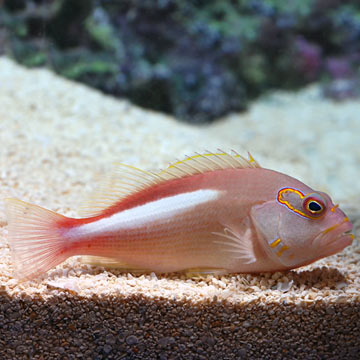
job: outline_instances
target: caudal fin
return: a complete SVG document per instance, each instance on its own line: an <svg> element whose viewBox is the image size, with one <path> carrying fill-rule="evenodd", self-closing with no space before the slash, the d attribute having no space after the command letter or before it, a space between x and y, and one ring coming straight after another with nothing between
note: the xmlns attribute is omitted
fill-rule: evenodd
<svg viewBox="0 0 360 360"><path fill-rule="evenodd" d="M64 245L65 241L62 237L57 223L66 217L48 210L16 199L5 199L5 210L7 215L8 221L9 242L12 253L12 258L16 277L23 279L30 279L39 276L64 261L68 256L65 251Z"/></svg>

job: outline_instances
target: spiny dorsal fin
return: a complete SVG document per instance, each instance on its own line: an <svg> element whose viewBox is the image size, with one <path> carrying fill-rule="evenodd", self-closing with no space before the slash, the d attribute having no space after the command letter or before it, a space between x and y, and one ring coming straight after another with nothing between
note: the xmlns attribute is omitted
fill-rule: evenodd
<svg viewBox="0 0 360 360"><path fill-rule="evenodd" d="M249 152L249 160L243 157L233 150L231 155L219 149L216 153L209 152L202 154L196 153L192 156L187 156L185 160L178 161L172 164L166 169L160 172L158 175L165 180L198 174L216 170L234 168L238 169L243 168L260 168L260 166Z"/></svg>
<svg viewBox="0 0 360 360"><path fill-rule="evenodd" d="M256 168L260 167L259 165L249 153L249 160L243 157L234 151L232 155L220 150L216 153L208 152L204 154L196 154L183 160L172 164L166 169L158 173L148 172L129 165L120 163L116 165L115 170L112 175L106 178L102 185L85 204L79 210L79 215L86 217L99 215L103 210L108 208L130 195L154 185L168 180L190 176L216 170L235 168Z"/></svg>

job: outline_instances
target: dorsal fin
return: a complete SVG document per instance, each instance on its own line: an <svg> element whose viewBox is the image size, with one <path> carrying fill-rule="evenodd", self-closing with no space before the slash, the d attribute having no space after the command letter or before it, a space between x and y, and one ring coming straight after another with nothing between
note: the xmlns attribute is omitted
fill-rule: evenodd
<svg viewBox="0 0 360 360"><path fill-rule="evenodd" d="M87 217L99 215L103 210L117 203L130 194L135 193L162 181L162 179L157 175L137 168L132 166L120 163L117 163L112 174L104 179L100 187L90 198L83 206L81 206L78 212L80 216Z"/></svg>
<svg viewBox="0 0 360 360"><path fill-rule="evenodd" d="M158 173L148 172L129 165L119 163L112 174L104 180L102 185L79 210L79 215L86 217L99 215L103 210L112 206L131 194L138 192L151 186L168 180L175 179L216 170L235 168L258 168L260 166L249 153L249 161L234 151L232 155L220 150L216 153L208 152L204 154L196 154L181 161L177 161Z"/></svg>
<svg viewBox="0 0 360 360"><path fill-rule="evenodd" d="M229 154L219 149L216 153L209 152L202 154L196 153L192 156L187 156L186 159L170 164L168 168L160 172L158 175L165 180L204 173L210 171L233 168L239 169L242 168L260 168L260 166L249 152L249 160L243 157L233 150L232 149L233 154Z"/></svg>

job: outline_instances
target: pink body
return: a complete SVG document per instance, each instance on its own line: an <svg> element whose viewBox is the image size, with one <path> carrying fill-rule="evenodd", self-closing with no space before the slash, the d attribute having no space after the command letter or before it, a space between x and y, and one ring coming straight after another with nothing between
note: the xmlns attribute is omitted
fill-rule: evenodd
<svg viewBox="0 0 360 360"><path fill-rule="evenodd" d="M149 221L143 224L130 226L122 230L112 231L101 231L101 235L95 234L82 237L80 241L72 241L70 234L68 251L75 255L81 254L116 258L120 261L138 267L160 272L177 271L192 268L226 269L232 272L246 272L276 270L282 268L279 264L274 264L264 252L258 242L257 235L252 223L250 215L251 207L255 204L272 199L277 190L279 185L285 184L286 178L282 174L276 183L267 181L274 180L281 175L271 171L262 169L227 169L197 175L187 178L175 179L148 189L129 197L109 210L103 215L87 219L65 220L64 227L64 235L68 234L68 228L74 229L76 239L76 229L83 224L96 221L110 216L115 213L166 197L171 197L183 193L190 193L205 189L215 190L218 194L218 198L190 207L186 203L184 211L173 216L168 216L165 209L159 209L163 214L162 219L158 221L156 214L149 214ZM228 252L223 250L223 245L216 242L220 237L213 232L222 232L226 226L244 232L250 228L251 237L258 260L251 264L245 264L235 258ZM262 185L264 181L268 184L262 191L257 191ZM152 217L157 219L152 222Z"/></svg>
<svg viewBox="0 0 360 360"><path fill-rule="evenodd" d="M342 211L333 204L328 196L323 194L327 203L326 213L319 219L299 215L276 200L280 190L286 188L294 189L304 195L315 192L300 181L280 173L255 166L249 162L249 167L224 167L212 170L174 176L164 180L160 175L157 182L152 174L141 188L124 196L101 210L94 216L82 219L72 219L14 200L10 200L9 212L10 226L10 239L14 253L14 260L20 277L31 277L39 275L72 255L85 255L105 257L117 262L119 267L144 269L159 272L168 272L195 269L225 272L259 272L283 270L310 263L321 257L333 254L351 243L353 236L345 233L353 227ZM46 231L53 242L46 242L43 226L37 234L43 241L46 250L39 252L41 261L34 265L33 255L25 250L30 241L26 239L27 227L23 224L23 230L15 225L16 219L11 215L23 213L32 208L36 219L47 219L43 222L51 225ZM179 163L177 168L189 170L191 163ZM321 244L329 233L333 236L325 244ZM50 254L47 261L43 255L46 251ZM296 200L296 193L289 193Z"/></svg>

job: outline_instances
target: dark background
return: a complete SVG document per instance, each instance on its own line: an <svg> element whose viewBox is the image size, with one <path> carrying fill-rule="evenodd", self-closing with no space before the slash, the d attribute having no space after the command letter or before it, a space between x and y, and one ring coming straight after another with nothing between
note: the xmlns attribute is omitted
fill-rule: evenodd
<svg viewBox="0 0 360 360"><path fill-rule="evenodd" d="M359 96L360 34L360 1L338 0L196 0L192 1L170 0L0 0L0 54L4 54L29 67L48 67L62 76L82 82L118 97L124 97L141 106L171 114L183 120L195 123L209 122L230 112L244 110L250 101L271 88L297 89L311 82L320 81L324 95L339 101Z"/></svg>

